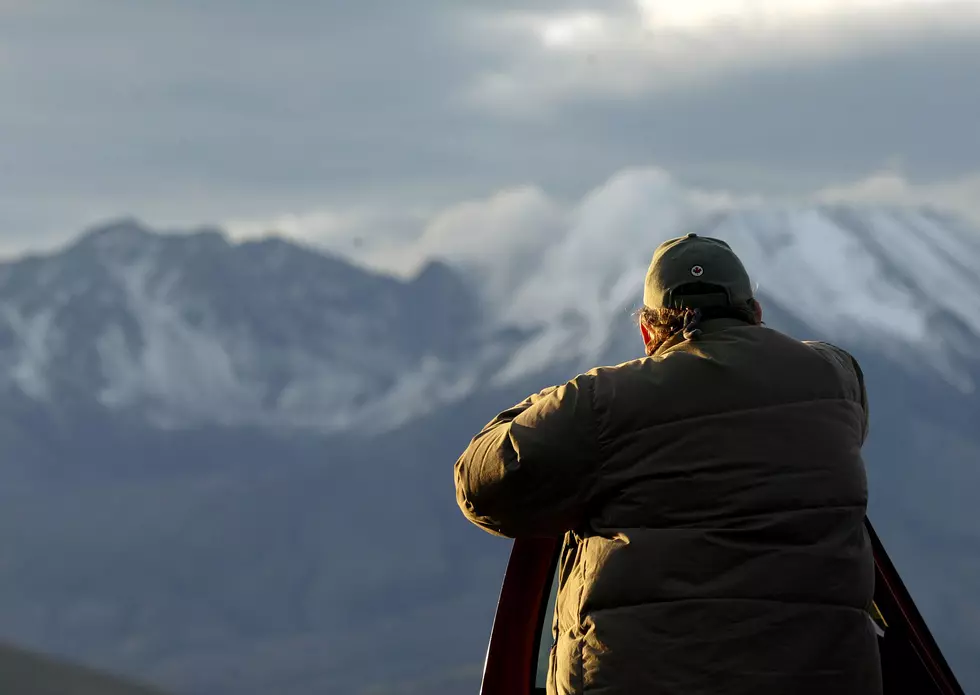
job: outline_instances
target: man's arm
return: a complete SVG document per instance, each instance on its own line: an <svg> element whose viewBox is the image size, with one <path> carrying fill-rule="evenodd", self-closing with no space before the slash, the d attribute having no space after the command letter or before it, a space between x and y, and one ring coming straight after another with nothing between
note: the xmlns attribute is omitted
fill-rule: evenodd
<svg viewBox="0 0 980 695"><path fill-rule="evenodd" d="M803 341L809 346L817 351L836 366L848 390L848 396L860 404L863 412L862 439L866 441L870 425L868 401L868 397L863 372L857 360L849 353L841 348L828 343L812 341Z"/></svg>
<svg viewBox="0 0 980 695"><path fill-rule="evenodd" d="M592 407L594 376L582 375L564 385L547 389L499 415L475 437L455 465L456 500L464 515L472 522L492 534L512 538L519 536L558 536L577 525L594 487L600 461Z"/></svg>

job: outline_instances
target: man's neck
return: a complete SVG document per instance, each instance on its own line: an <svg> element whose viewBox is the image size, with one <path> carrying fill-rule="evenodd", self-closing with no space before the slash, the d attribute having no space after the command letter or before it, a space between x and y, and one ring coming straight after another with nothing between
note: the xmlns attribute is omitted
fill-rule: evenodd
<svg viewBox="0 0 980 695"><path fill-rule="evenodd" d="M708 318L704 319L699 323L698 327L703 335L715 333L719 331L737 327L748 327L760 325L742 319L729 317L720 317L718 318ZM659 356L665 353L666 351L683 343L692 342L692 340L685 338L683 332L679 331L663 341L653 353L652 356Z"/></svg>

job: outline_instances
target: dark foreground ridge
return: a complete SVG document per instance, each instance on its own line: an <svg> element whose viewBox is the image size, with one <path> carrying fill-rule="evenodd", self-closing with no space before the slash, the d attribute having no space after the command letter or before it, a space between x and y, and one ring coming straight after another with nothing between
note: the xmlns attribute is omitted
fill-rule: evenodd
<svg viewBox="0 0 980 695"><path fill-rule="evenodd" d="M70 664L9 645L0 645L0 692L16 695L167 695L163 691L126 681L91 669Z"/></svg>

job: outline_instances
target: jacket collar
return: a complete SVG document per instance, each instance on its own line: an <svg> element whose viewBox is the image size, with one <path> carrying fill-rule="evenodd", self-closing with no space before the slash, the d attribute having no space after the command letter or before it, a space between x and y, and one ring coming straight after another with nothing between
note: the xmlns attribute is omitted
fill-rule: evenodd
<svg viewBox="0 0 980 695"><path fill-rule="evenodd" d="M754 325L741 320L733 318L713 318L701 322L698 326L703 335L707 335L719 332L730 328L739 327L746 327ZM687 340L683 337L683 332L678 332L661 344L657 349L652 356L656 357L662 356L668 351L683 344L688 344L693 341Z"/></svg>

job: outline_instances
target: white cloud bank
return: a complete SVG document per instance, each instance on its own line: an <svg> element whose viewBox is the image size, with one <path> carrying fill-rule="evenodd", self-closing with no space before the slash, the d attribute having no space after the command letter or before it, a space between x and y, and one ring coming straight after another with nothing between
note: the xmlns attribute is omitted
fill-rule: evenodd
<svg viewBox="0 0 980 695"><path fill-rule="evenodd" d="M858 180L832 185L792 198L735 195L724 190L705 190L683 184L661 168L651 167L623 170L576 201L558 200L534 185L502 189L483 198L468 200L440 209L380 210L365 207L274 215L269 218L228 220L223 226L237 239L256 238L274 233L338 254L367 267L401 276L412 276L429 259L442 259L473 272L482 273L490 295L499 296L519 277L523 277L546 249L558 245L574 229L585 224L596 228L593 238L629 237L629 242L648 247L718 212L766 207L807 206L824 203L907 208L930 208L955 215L980 229L980 173L944 181L916 182L894 169L885 169Z"/></svg>
<svg viewBox="0 0 980 695"><path fill-rule="evenodd" d="M523 346L497 378L506 381L537 372L572 346L585 363L599 357L626 307L635 307L641 294L642 279L654 247L667 238L702 229L733 242L763 294L803 317L823 335L848 341L886 337L896 345L932 351L930 359L954 381L962 380L930 337L931 322L941 311L955 315L980 334L980 207L980 175L941 183L915 183L894 172L881 172L855 182L830 187L792 199L746 197L685 186L659 168L623 170L576 201L558 201L535 187L514 188L432 212L425 222L399 236L381 234L348 256L361 263L400 275L413 275L425 261L438 257L476 276L498 324L542 328L535 339ZM352 227L361 228L357 215L310 215L290 218L293 232L302 239L342 253ZM859 209L856 228L821 211L818 204L843 203ZM917 209L924 205L955 214L964 224L936 220ZM240 237L262 227L252 223L230 229ZM908 276L905 283L896 283L887 265ZM943 285L956 288L954 292L933 296L932 289ZM956 344L949 354L972 353L973 347ZM323 225L323 221L347 220L350 224ZM715 215L730 212L719 225Z"/></svg>
<svg viewBox="0 0 980 695"><path fill-rule="evenodd" d="M980 227L980 173L973 174L946 181L919 183L912 182L899 172L884 170L856 182L824 188L813 195L812 199L819 202L867 205L883 205L905 207L927 207L956 214Z"/></svg>

